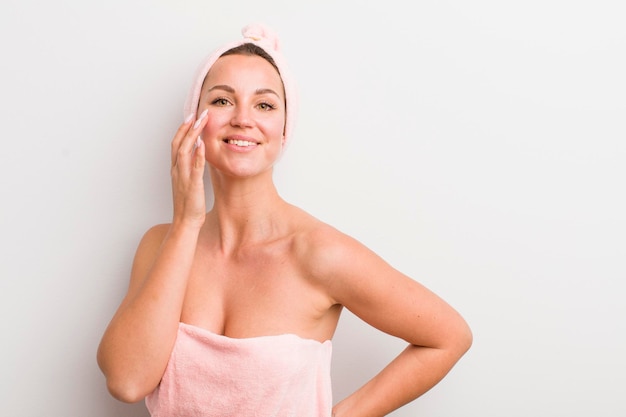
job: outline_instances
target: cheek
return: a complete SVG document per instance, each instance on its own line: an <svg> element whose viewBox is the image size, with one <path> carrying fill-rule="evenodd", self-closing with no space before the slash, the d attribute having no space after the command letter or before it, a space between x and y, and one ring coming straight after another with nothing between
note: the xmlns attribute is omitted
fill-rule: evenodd
<svg viewBox="0 0 626 417"><path fill-rule="evenodd" d="M218 131L218 127L224 125L223 116L218 113L212 113L210 110L207 116L207 123L203 129L201 134L203 138L208 138L216 135Z"/></svg>
<svg viewBox="0 0 626 417"><path fill-rule="evenodd" d="M278 117L274 118L270 118L267 120L263 121L263 129L266 133L266 135L273 138L277 137L282 139L283 133L284 133L285 121L284 117Z"/></svg>

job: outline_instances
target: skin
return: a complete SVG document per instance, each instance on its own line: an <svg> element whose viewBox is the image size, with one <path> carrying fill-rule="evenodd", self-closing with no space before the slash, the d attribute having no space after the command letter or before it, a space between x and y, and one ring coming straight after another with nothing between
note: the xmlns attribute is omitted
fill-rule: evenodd
<svg viewBox="0 0 626 417"><path fill-rule="evenodd" d="M383 416L422 395L442 379L471 345L472 335L464 319L447 303L420 284L393 268L364 245L281 199L272 180L273 167L282 151L285 116L284 93L279 75L271 65L258 56L229 55L218 60L207 75L198 107L198 121L190 118L181 125L172 142L173 222L154 226L143 236L135 256L128 291L102 338L97 357L112 396L126 402L138 402L157 387L168 361L180 321L234 338L290 333L322 342L332 338L343 306L376 328L407 341L408 346L398 357L363 387L333 407L333 416ZM206 166L209 170L214 192L214 207L206 212L203 175ZM239 147L225 142L229 139L253 142L252 147Z"/></svg>

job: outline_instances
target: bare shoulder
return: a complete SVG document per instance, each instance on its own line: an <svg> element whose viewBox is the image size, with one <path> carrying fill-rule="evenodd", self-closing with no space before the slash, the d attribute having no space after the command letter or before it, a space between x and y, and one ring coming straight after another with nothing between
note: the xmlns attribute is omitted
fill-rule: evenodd
<svg viewBox="0 0 626 417"><path fill-rule="evenodd" d="M165 238L170 228L171 224L167 223L162 224L158 224L149 228L144 234L139 244L138 251L146 251L150 252L158 249Z"/></svg>
<svg viewBox="0 0 626 417"><path fill-rule="evenodd" d="M298 232L294 241L294 247L296 255L306 274L313 279L320 280L328 284L330 280L336 280L343 276L359 262L368 259L369 261L376 260L381 261L379 257L359 241L334 227L303 212Z"/></svg>
<svg viewBox="0 0 626 417"><path fill-rule="evenodd" d="M141 283L147 271L148 271L157 255L160 248L170 228L170 224L159 224L149 228L144 234L137 248L134 259L132 268L129 292L138 287Z"/></svg>
<svg viewBox="0 0 626 417"><path fill-rule="evenodd" d="M149 228L144 234L138 246L135 256L134 264L142 264L146 262L152 262L165 238L170 228L171 224L159 224Z"/></svg>

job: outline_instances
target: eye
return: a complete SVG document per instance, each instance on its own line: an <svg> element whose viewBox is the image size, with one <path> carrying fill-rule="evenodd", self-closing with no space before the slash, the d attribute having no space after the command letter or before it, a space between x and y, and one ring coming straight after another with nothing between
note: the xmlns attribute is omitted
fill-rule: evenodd
<svg viewBox="0 0 626 417"><path fill-rule="evenodd" d="M263 110L267 111L275 109L275 106L270 103L266 102L261 102L263 103L259 103L258 106L261 110Z"/></svg>
<svg viewBox="0 0 626 417"><path fill-rule="evenodd" d="M215 99L211 102L212 105L223 106L225 106L229 104L229 101L225 98L220 97Z"/></svg>

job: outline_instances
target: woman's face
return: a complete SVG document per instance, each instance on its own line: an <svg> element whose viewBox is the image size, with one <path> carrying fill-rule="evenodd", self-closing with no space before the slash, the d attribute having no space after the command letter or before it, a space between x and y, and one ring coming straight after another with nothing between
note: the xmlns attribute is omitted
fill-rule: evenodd
<svg viewBox="0 0 626 417"><path fill-rule="evenodd" d="M206 159L211 166L226 175L242 177L250 177L271 169L282 149L285 123L285 99L282 81L276 69L261 56L229 55L218 59L211 68L204 81L198 107L198 114L208 108L208 121L201 134L202 139L206 146Z"/></svg>

